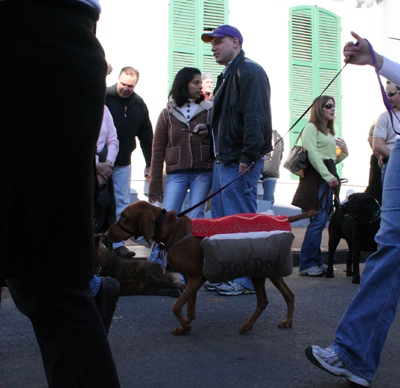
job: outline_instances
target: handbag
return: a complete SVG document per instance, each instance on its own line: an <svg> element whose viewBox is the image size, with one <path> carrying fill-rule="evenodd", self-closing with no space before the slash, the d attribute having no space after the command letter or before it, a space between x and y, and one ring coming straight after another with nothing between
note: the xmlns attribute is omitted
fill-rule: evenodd
<svg viewBox="0 0 400 388"><path fill-rule="evenodd" d="M290 150L287 158L283 166L283 167L287 169L292 173L303 178L304 178L304 169L308 166L309 162L308 157L308 151L301 146L296 144L299 140L304 129L303 128L295 142L294 146Z"/></svg>

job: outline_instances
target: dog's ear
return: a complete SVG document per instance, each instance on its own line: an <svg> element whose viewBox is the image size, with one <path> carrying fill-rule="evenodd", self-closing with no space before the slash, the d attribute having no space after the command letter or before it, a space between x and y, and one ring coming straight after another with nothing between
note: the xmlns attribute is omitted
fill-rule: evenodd
<svg viewBox="0 0 400 388"><path fill-rule="evenodd" d="M155 217L152 211L144 211L141 216L140 221L139 229L141 234L146 240L150 245L150 240L153 238L155 230Z"/></svg>

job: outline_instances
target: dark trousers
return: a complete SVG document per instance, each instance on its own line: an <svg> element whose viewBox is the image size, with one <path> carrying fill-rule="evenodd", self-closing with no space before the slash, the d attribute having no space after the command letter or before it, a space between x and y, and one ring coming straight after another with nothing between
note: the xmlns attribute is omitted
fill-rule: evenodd
<svg viewBox="0 0 400 388"><path fill-rule="evenodd" d="M0 198L0 278L5 279L18 309L30 318L41 350L49 386L56 388L120 387L104 328L89 288L89 281L94 272L93 211L93 160L104 108L106 64L103 51L93 32L98 15L92 7L73 1L0 1L0 162L2 166Z"/></svg>

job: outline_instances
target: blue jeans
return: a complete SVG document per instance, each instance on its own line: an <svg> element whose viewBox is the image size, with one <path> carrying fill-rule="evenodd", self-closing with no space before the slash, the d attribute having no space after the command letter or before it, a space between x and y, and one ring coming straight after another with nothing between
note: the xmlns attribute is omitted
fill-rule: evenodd
<svg viewBox="0 0 400 388"><path fill-rule="evenodd" d="M344 314L336 330L336 337L331 347L340 357L349 369L364 378L372 380L379 364L381 352L391 325L395 316L400 296L400 170L400 141L397 140L388 163L383 190L381 221L380 228L375 238L379 249L367 259L362 276L359 290Z"/></svg>
<svg viewBox="0 0 400 388"><path fill-rule="evenodd" d="M95 296L99 290L101 286L102 281L101 278L95 275L94 275L92 279L90 280L89 285L90 283L90 288L92 292L92 295Z"/></svg>
<svg viewBox="0 0 400 388"><path fill-rule="evenodd" d="M317 216L313 217L310 221L305 234L300 253L300 270L304 270L314 266L321 266L323 263L321 249L320 249L322 238L322 234L327 222L329 213L332 203L332 192L330 189L323 199L319 207L319 212ZM321 180L319 191L319 198L321 198L328 185L324 180Z"/></svg>
<svg viewBox="0 0 400 388"><path fill-rule="evenodd" d="M257 209L257 185L263 169L264 160L259 160L256 164L253 170L249 171L221 192L211 199L211 212L212 218L215 218L244 213L256 213ZM216 163L214 166L214 172L212 186L212 192L215 192L237 177L239 174L239 165L236 163Z"/></svg>
<svg viewBox="0 0 400 388"><path fill-rule="evenodd" d="M118 220L122 211L130 204L130 195L131 173L131 165L126 166L113 166L113 180L115 197L116 205L116 219ZM124 241L116 243L113 243L113 248L115 249L121 246L124 246Z"/></svg>
<svg viewBox="0 0 400 388"><path fill-rule="evenodd" d="M257 184L263 170L264 159L257 161L253 169L242 176L221 192L211 199L211 212L212 218L215 218L244 213L256 213L257 209ZM214 171L212 189L213 193L233 180L239 175L239 165L236 163L219 163L214 165ZM250 277L244 277L234 280L249 289L254 289L252 282Z"/></svg>
<svg viewBox="0 0 400 388"><path fill-rule="evenodd" d="M209 195L211 187L213 171L210 169L186 169L172 172L168 174L164 196L163 206L167 211L174 210L178 213L180 212L188 190L190 190L190 208L203 200ZM204 203L191 211L187 215L190 219L200 218L204 218L206 203Z"/></svg>
<svg viewBox="0 0 400 388"><path fill-rule="evenodd" d="M381 172L381 184L383 188L385 176L388 164L389 163L384 163L386 164L383 164Z"/></svg>
<svg viewBox="0 0 400 388"><path fill-rule="evenodd" d="M264 178L263 179L263 200L268 201L271 203L271 209L274 203L274 194L277 182L277 178L273 177L266 177Z"/></svg>

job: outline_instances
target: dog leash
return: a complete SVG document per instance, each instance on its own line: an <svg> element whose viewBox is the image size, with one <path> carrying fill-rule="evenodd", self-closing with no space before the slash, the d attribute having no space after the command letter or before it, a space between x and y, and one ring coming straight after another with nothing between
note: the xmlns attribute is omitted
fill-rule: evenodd
<svg viewBox="0 0 400 388"><path fill-rule="evenodd" d="M400 136L400 132L397 132L394 125L393 120L393 114L399 122L400 124L400 119L397 115L392 106L387 96L380 77L374 49L373 48L371 44L368 40L366 40L369 46L369 49L371 56L373 64L380 88L384 105L388 112L394 132Z"/></svg>
<svg viewBox="0 0 400 388"><path fill-rule="evenodd" d="M319 99L331 85L341 73L348 63L345 63L338 73L337 73L324 89L321 93L303 113L282 137L276 141L274 145L270 147L255 161L244 171L238 175L238 176L215 192L211 194L203 200L193 206L178 214L177 217L181 217L185 215L199 206L205 203L230 185L254 167L255 164L264 157L268 153L273 151L275 147L297 124L308 112ZM358 42L355 44L358 45Z"/></svg>

